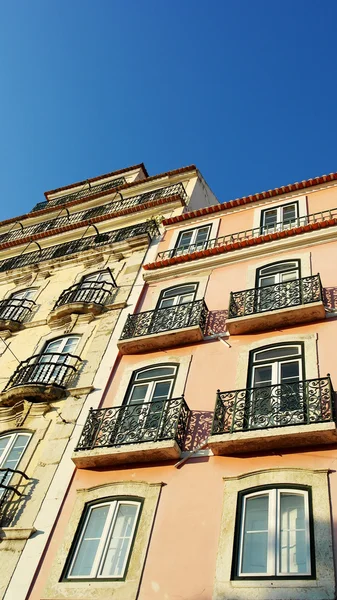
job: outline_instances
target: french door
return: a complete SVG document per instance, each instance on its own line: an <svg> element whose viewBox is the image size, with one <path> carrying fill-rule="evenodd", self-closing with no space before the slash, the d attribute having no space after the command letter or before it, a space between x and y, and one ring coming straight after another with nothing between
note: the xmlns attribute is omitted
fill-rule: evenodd
<svg viewBox="0 0 337 600"><path fill-rule="evenodd" d="M188 284L173 287L163 291L153 315L150 327L150 333L156 333L162 331L166 331L183 327L188 326L194 300L196 294L197 284Z"/></svg>
<svg viewBox="0 0 337 600"><path fill-rule="evenodd" d="M15 470L26 448L31 436L29 433L19 432L21 433L16 433L0 436L0 469L2 470L9 469ZM6 491L4 486L8 485L12 476L11 472L8 473L3 480L1 471L0 472L0 480L2 481L2 485L0 488L0 498Z"/></svg>
<svg viewBox="0 0 337 600"><path fill-rule="evenodd" d="M247 428L272 427L303 422L304 414L304 395L300 383L303 379L303 367L302 346L296 344L272 347L253 352L251 366L250 383L248 391L246 417Z"/></svg>
<svg viewBox="0 0 337 600"><path fill-rule="evenodd" d="M256 292L257 296L257 312L262 312L285 308L288 306L293 306L301 303L301 294L299 274L299 261L286 261L265 266L258 270L257 281L257 288Z"/></svg>
<svg viewBox="0 0 337 600"><path fill-rule="evenodd" d="M21 291L13 293L4 303L0 310L0 318L5 319L17 321L22 321L26 315L27 310L31 308L31 302L24 302L27 300L31 300L34 296L37 290L33 289L26 289Z"/></svg>
<svg viewBox="0 0 337 600"><path fill-rule="evenodd" d="M143 369L134 373L129 390L126 397L117 426L113 434L113 442L116 444L121 443L144 442L158 439L165 425L166 404L172 393L177 366L166 366L162 365Z"/></svg>
<svg viewBox="0 0 337 600"><path fill-rule="evenodd" d="M63 382L68 372L69 367L67 365L71 365L71 355L74 352L80 338L79 336L73 336L65 336L49 342L37 359L36 364L33 368L30 379L38 383L62 385Z"/></svg>
<svg viewBox="0 0 337 600"><path fill-rule="evenodd" d="M91 302L89 303L103 304L105 301L107 293L111 287L104 284L112 284L113 280L109 270L103 270L105 271L96 272L85 276L81 281L76 294L76 301Z"/></svg>
<svg viewBox="0 0 337 600"><path fill-rule="evenodd" d="M261 233L263 234L272 233L276 231L281 231L293 227L297 224L298 218L298 207L297 203L292 203L272 208L262 211L261 228Z"/></svg>
<svg viewBox="0 0 337 600"><path fill-rule="evenodd" d="M188 248L191 252L201 250L205 248L208 241L211 229L210 225L202 227L188 230L181 232L177 240L176 246L174 252L174 257L185 253Z"/></svg>

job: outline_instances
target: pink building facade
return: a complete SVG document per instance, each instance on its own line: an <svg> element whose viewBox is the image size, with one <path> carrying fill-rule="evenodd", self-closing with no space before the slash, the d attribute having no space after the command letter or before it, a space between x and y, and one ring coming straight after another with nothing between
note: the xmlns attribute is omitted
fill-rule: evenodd
<svg viewBox="0 0 337 600"><path fill-rule="evenodd" d="M119 352L100 408L90 411L72 457L76 470L29 595L30 600L88 599L141 600L244 600L248 598L280 600L334 600L337 505L335 391L337 376L335 349L337 302L337 174L227 203L177 215L162 221L163 234L154 259L143 266L144 288L134 313L129 315L117 344Z"/></svg>

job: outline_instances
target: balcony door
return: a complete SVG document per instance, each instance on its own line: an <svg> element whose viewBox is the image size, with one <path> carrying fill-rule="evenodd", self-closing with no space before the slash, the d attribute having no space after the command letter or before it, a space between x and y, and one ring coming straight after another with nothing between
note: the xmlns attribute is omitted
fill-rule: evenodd
<svg viewBox="0 0 337 600"><path fill-rule="evenodd" d="M151 333L183 328L188 326L194 300L196 295L197 287L195 283L172 287L167 289L162 292L153 315L150 330Z"/></svg>
<svg viewBox="0 0 337 600"><path fill-rule="evenodd" d="M28 311L30 310L33 303L29 302L35 295L36 289L31 288L27 288L27 289L16 292L10 295L10 297L5 300L0 308L0 319L6 319L16 321L22 321L25 317Z"/></svg>
<svg viewBox="0 0 337 600"><path fill-rule="evenodd" d="M11 471L6 472L7 469L15 470L22 456L31 437L31 434L23 432L19 432L15 433L0 435L0 479L1 483L0 490L0 499L6 490L5 486L9 485L12 475Z"/></svg>
<svg viewBox="0 0 337 600"><path fill-rule="evenodd" d="M268 209L262 211L261 218L261 233L264 234L272 233L276 231L281 231L285 229L289 229L297 225L298 221L298 204L295 202Z"/></svg>
<svg viewBox="0 0 337 600"><path fill-rule="evenodd" d="M303 387L299 383L304 379L303 372L303 352L301 344L289 344L285 345L272 346L254 351L251 356L249 383L247 392L246 415L246 423L249 428L263 428L296 424L303 422L305 408L304 403Z"/></svg>
<svg viewBox="0 0 337 600"><path fill-rule="evenodd" d="M207 245L209 238L211 230L211 225L201 227L183 231L179 235L176 244L173 256L178 256L187 252L193 252L205 249Z"/></svg>
<svg viewBox="0 0 337 600"><path fill-rule="evenodd" d="M114 283L112 275L109 269L93 273L92 273L83 277L78 288L76 295L77 301L82 302L101 304L104 304L106 299L107 293L111 291L112 284Z"/></svg>
<svg viewBox="0 0 337 600"><path fill-rule="evenodd" d="M270 264L260 268L257 272L257 291L256 289L257 301L256 312L262 312L285 308L288 306L293 306L301 303L301 294L299 276L300 278L300 261L297 260L293 261L287 261Z"/></svg>
<svg viewBox="0 0 337 600"><path fill-rule="evenodd" d="M62 385L68 372L69 366L72 362L72 355L75 350L79 340L80 336L71 335L73 336L66 336L53 340L46 345L42 352L37 358L36 365L32 368L31 381L36 381L37 383Z"/></svg>
<svg viewBox="0 0 337 600"><path fill-rule="evenodd" d="M165 420L167 401L171 397L178 366L170 365L159 365L137 371L133 374L121 413L119 421L113 435L113 443L139 443L149 441L154 441L159 438L163 429L167 430L167 425Z"/></svg>

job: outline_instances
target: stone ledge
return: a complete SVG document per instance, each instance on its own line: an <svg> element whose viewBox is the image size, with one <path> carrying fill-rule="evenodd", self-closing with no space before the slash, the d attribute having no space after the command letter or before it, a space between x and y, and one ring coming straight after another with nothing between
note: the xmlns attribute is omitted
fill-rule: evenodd
<svg viewBox="0 0 337 600"><path fill-rule="evenodd" d="M226 320L227 329L231 335L246 334L280 327L291 326L296 324L314 321L324 319L326 315L324 306L322 301L308 304L258 313L241 317L232 318Z"/></svg>
<svg viewBox="0 0 337 600"><path fill-rule="evenodd" d="M199 325L189 327L151 334L127 339L120 340L116 343L122 355L123 354L134 354L141 353L145 351L159 350L163 348L167 348L201 341L205 338Z"/></svg>
<svg viewBox="0 0 337 600"><path fill-rule="evenodd" d="M208 446L215 455L231 455L282 449L296 447L302 447L317 446L329 444L335 444L337 441L337 434L336 425L333 421L324 423L315 423L307 425L301 425L282 427L278 427L267 429L257 429L235 433L229 433L210 436L208 440Z"/></svg>
<svg viewBox="0 0 337 600"><path fill-rule="evenodd" d="M126 444L122 446L112 447L94 448L90 450L75 451L71 457L77 468L93 468L141 462L154 462L166 460L174 460L180 458L181 454L180 448L175 440L163 440L165 441L150 442L135 444Z"/></svg>
<svg viewBox="0 0 337 600"><path fill-rule="evenodd" d="M34 527L30 528L10 527L0 527L0 540L26 540L30 538L32 534L38 531Z"/></svg>

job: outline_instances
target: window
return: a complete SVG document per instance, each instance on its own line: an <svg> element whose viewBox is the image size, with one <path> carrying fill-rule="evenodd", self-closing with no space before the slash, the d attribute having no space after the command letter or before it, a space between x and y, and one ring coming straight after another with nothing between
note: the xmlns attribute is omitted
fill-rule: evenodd
<svg viewBox="0 0 337 600"><path fill-rule="evenodd" d="M194 283L169 288L161 293L156 309L153 314L151 322L149 326L149 333L158 333L162 331L167 331L188 326L193 308L192 304L195 299L198 284Z"/></svg>
<svg viewBox="0 0 337 600"><path fill-rule="evenodd" d="M69 372L69 367L72 363L72 355L78 343L80 336L72 335L74 336L66 336L50 341L45 347L37 359L35 368L30 367L31 371L30 380L38 383L62 385Z"/></svg>
<svg viewBox="0 0 337 600"><path fill-rule="evenodd" d="M183 231L179 234L173 255L175 256L186 253L187 251L191 252L204 249L206 247L209 237L211 229L211 225L206 226Z"/></svg>
<svg viewBox="0 0 337 600"><path fill-rule="evenodd" d="M311 538L309 512L309 490L293 489L285 486L273 489L264 489L257 491L240 494L239 510L236 528L239 533L239 540L234 573L234 577L303 577L312 575L311 552Z"/></svg>
<svg viewBox="0 0 337 600"><path fill-rule="evenodd" d="M280 309L299 304L301 303L301 291L299 283L300 269L300 264L298 260L293 261L287 261L275 263L262 267L257 270L257 286L258 290L257 294L258 312Z"/></svg>
<svg viewBox="0 0 337 600"><path fill-rule="evenodd" d="M304 379L303 350L303 344L287 344L282 345L265 347L251 352L250 357L250 373L249 371L245 421L248 428L261 428L299 423L304 421L304 402L303 391L298 383Z"/></svg>
<svg viewBox="0 0 337 600"><path fill-rule="evenodd" d="M37 290L33 288L27 288L27 289L12 293L9 298L5 299L1 304L0 309L0 319L3 319L17 321L23 321L27 314L31 309L34 304L31 300L34 296Z"/></svg>
<svg viewBox="0 0 337 600"><path fill-rule="evenodd" d="M276 231L280 231L284 229L293 227L297 224L298 214L298 202L287 204L281 206L268 209L261 211L261 234L270 233Z"/></svg>
<svg viewBox="0 0 337 600"><path fill-rule="evenodd" d="M167 289L162 292L159 300L157 306L158 309L168 308L174 306L180 305L186 303L193 302L195 298L197 287L197 283L183 285L172 287Z"/></svg>
<svg viewBox="0 0 337 600"><path fill-rule="evenodd" d="M4 470L7 469L11 469L15 470L27 446L31 436L29 433L17 432L10 434L0 435L0 469ZM5 477L2 483L3 486L8 485L12 475L10 471ZM0 488L0 497L5 492L4 488Z"/></svg>
<svg viewBox="0 0 337 600"><path fill-rule="evenodd" d="M76 301L90 302L98 304L104 304L107 298L110 294L113 286L115 288L115 283L111 273L110 269L105 269L105 270L92 273L83 277L76 292Z"/></svg>
<svg viewBox="0 0 337 600"><path fill-rule="evenodd" d="M141 508L141 503L139 499L117 499L111 499L87 506L75 540L74 547L71 553L71 560L66 575L67 579L85 578L92 579L121 579L125 576Z"/></svg>
<svg viewBox="0 0 337 600"><path fill-rule="evenodd" d="M131 381L124 403L126 407L112 435L112 440L114 444L131 442L151 441L160 437L161 431L161 427L164 426L165 416L168 407L166 402L171 396L178 367L174 365L157 365L159 366L150 367L134 372Z"/></svg>

